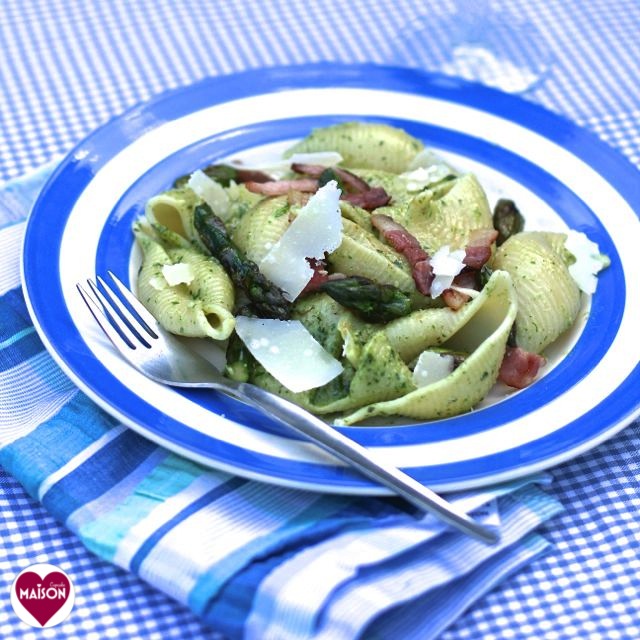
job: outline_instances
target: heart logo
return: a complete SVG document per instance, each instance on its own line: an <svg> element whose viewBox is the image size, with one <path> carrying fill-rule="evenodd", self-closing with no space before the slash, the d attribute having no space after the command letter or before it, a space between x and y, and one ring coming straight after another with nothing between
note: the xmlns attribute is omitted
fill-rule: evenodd
<svg viewBox="0 0 640 640"><path fill-rule="evenodd" d="M63 620L72 608L74 596L73 587L66 574L52 565L41 564L25 569L16 579L12 587L12 603L17 614L26 622L34 626L36 625L24 616L24 609L43 627L52 622L47 626L53 626ZM51 620L68 602L69 604L56 620Z"/></svg>

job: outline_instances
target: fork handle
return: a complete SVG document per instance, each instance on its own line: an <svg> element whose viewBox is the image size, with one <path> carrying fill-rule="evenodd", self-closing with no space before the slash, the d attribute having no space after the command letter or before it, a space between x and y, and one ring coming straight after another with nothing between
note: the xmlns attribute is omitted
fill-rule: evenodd
<svg viewBox="0 0 640 640"><path fill-rule="evenodd" d="M413 478L397 468L377 459L372 452L300 407L259 387L245 383L241 383L236 386L237 395L257 408L287 426L302 434L326 450L355 468L369 478L388 488L420 509L429 512L453 527L485 543L494 544L500 539L495 531L477 522Z"/></svg>

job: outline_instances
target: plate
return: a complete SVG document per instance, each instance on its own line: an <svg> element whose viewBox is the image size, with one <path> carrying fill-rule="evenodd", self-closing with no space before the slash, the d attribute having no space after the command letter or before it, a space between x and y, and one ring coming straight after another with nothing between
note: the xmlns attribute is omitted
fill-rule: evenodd
<svg viewBox="0 0 640 640"><path fill-rule="evenodd" d="M599 278L598 289L580 324L553 354L542 378L530 387L484 405L469 414L428 423L353 427L340 430L437 490L458 490L517 478L573 458L619 431L638 414L640 298L638 249L639 173L621 155L578 126L517 97L463 81L401 68L323 63L302 67L270 68L210 79L165 94L131 110L94 132L67 156L49 180L35 204L26 229L22 264L25 293L35 326L48 350L74 382L109 413L147 438L203 464L249 478L305 489L356 494L384 494L383 490L247 406L212 391L168 389L141 376L116 354L88 314L74 284L109 268L130 284L135 267L131 223L142 211L146 199L170 185L174 178L218 159L237 156L254 157L306 135L311 128L354 119L384 122L406 129L465 170L475 171L493 199L503 195L513 198L527 218L527 228L583 230L611 259L611 265Z"/></svg>

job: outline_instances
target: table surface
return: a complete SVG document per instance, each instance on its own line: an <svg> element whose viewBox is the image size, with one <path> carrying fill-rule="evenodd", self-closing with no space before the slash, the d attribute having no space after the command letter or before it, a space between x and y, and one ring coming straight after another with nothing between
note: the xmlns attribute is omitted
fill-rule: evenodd
<svg viewBox="0 0 640 640"><path fill-rule="evenodd" d="M456 9L456 3L437 2L427 10L424 3L411 0L365 2L274 0L268 2L219 0L215 3L165 0L128 0L68 2L64 0L3 0L0 21L0 182L16 178L64 154L85 135L123 110L162 91L207 77L264 66L328 60L401 64L438 69L438 41L430 51L416 45L426 21L441 25ZM640 547L640 425L636 422L596 449L554 469L550 491L566 508L541 531L553 543L553 550L488 594L443 634L442 639L483 638L594 639L640 637L640 596L636 590ZM523 97L565 116L598 135L640 167L640 3L636 0L507 0L487 3L505 21L534 37L537 49L530 58L531 86ZM0 586L5 593L23 560L73 565L78 585L100 585L76 600L75 625L65 625L64 635L54 628L31 633L16 625L7 601L0 598L0 637L22 637L215 638L215 632L205 627L187 610L133 576L94 557L11 478L0 470Z"/></svg>

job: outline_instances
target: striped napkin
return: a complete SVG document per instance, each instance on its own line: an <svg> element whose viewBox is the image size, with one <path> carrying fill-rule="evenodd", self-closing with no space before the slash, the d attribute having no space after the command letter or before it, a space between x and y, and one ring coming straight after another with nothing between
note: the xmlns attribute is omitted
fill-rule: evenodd
<svg viewBox="0 0 640 640"><path fill-rule="evenodd" d="M429 515L420 514L397 499L325 495L267 485L207 469L143 439L96 406L69 381L46 352L30 320L20 288L19 253L26 212L52 168L47 167L37 173L0 187L0 464L96 555L136 574L186 606L225 637L263 640L312 639L397 638L426 640L436 637L487 591L544 552L549 543L533 531L562 508L542 490L552 480L546 473L480 490L448 495L451 501L480 520L501 530L501 543L490 547L451 530Z"/></svg>

